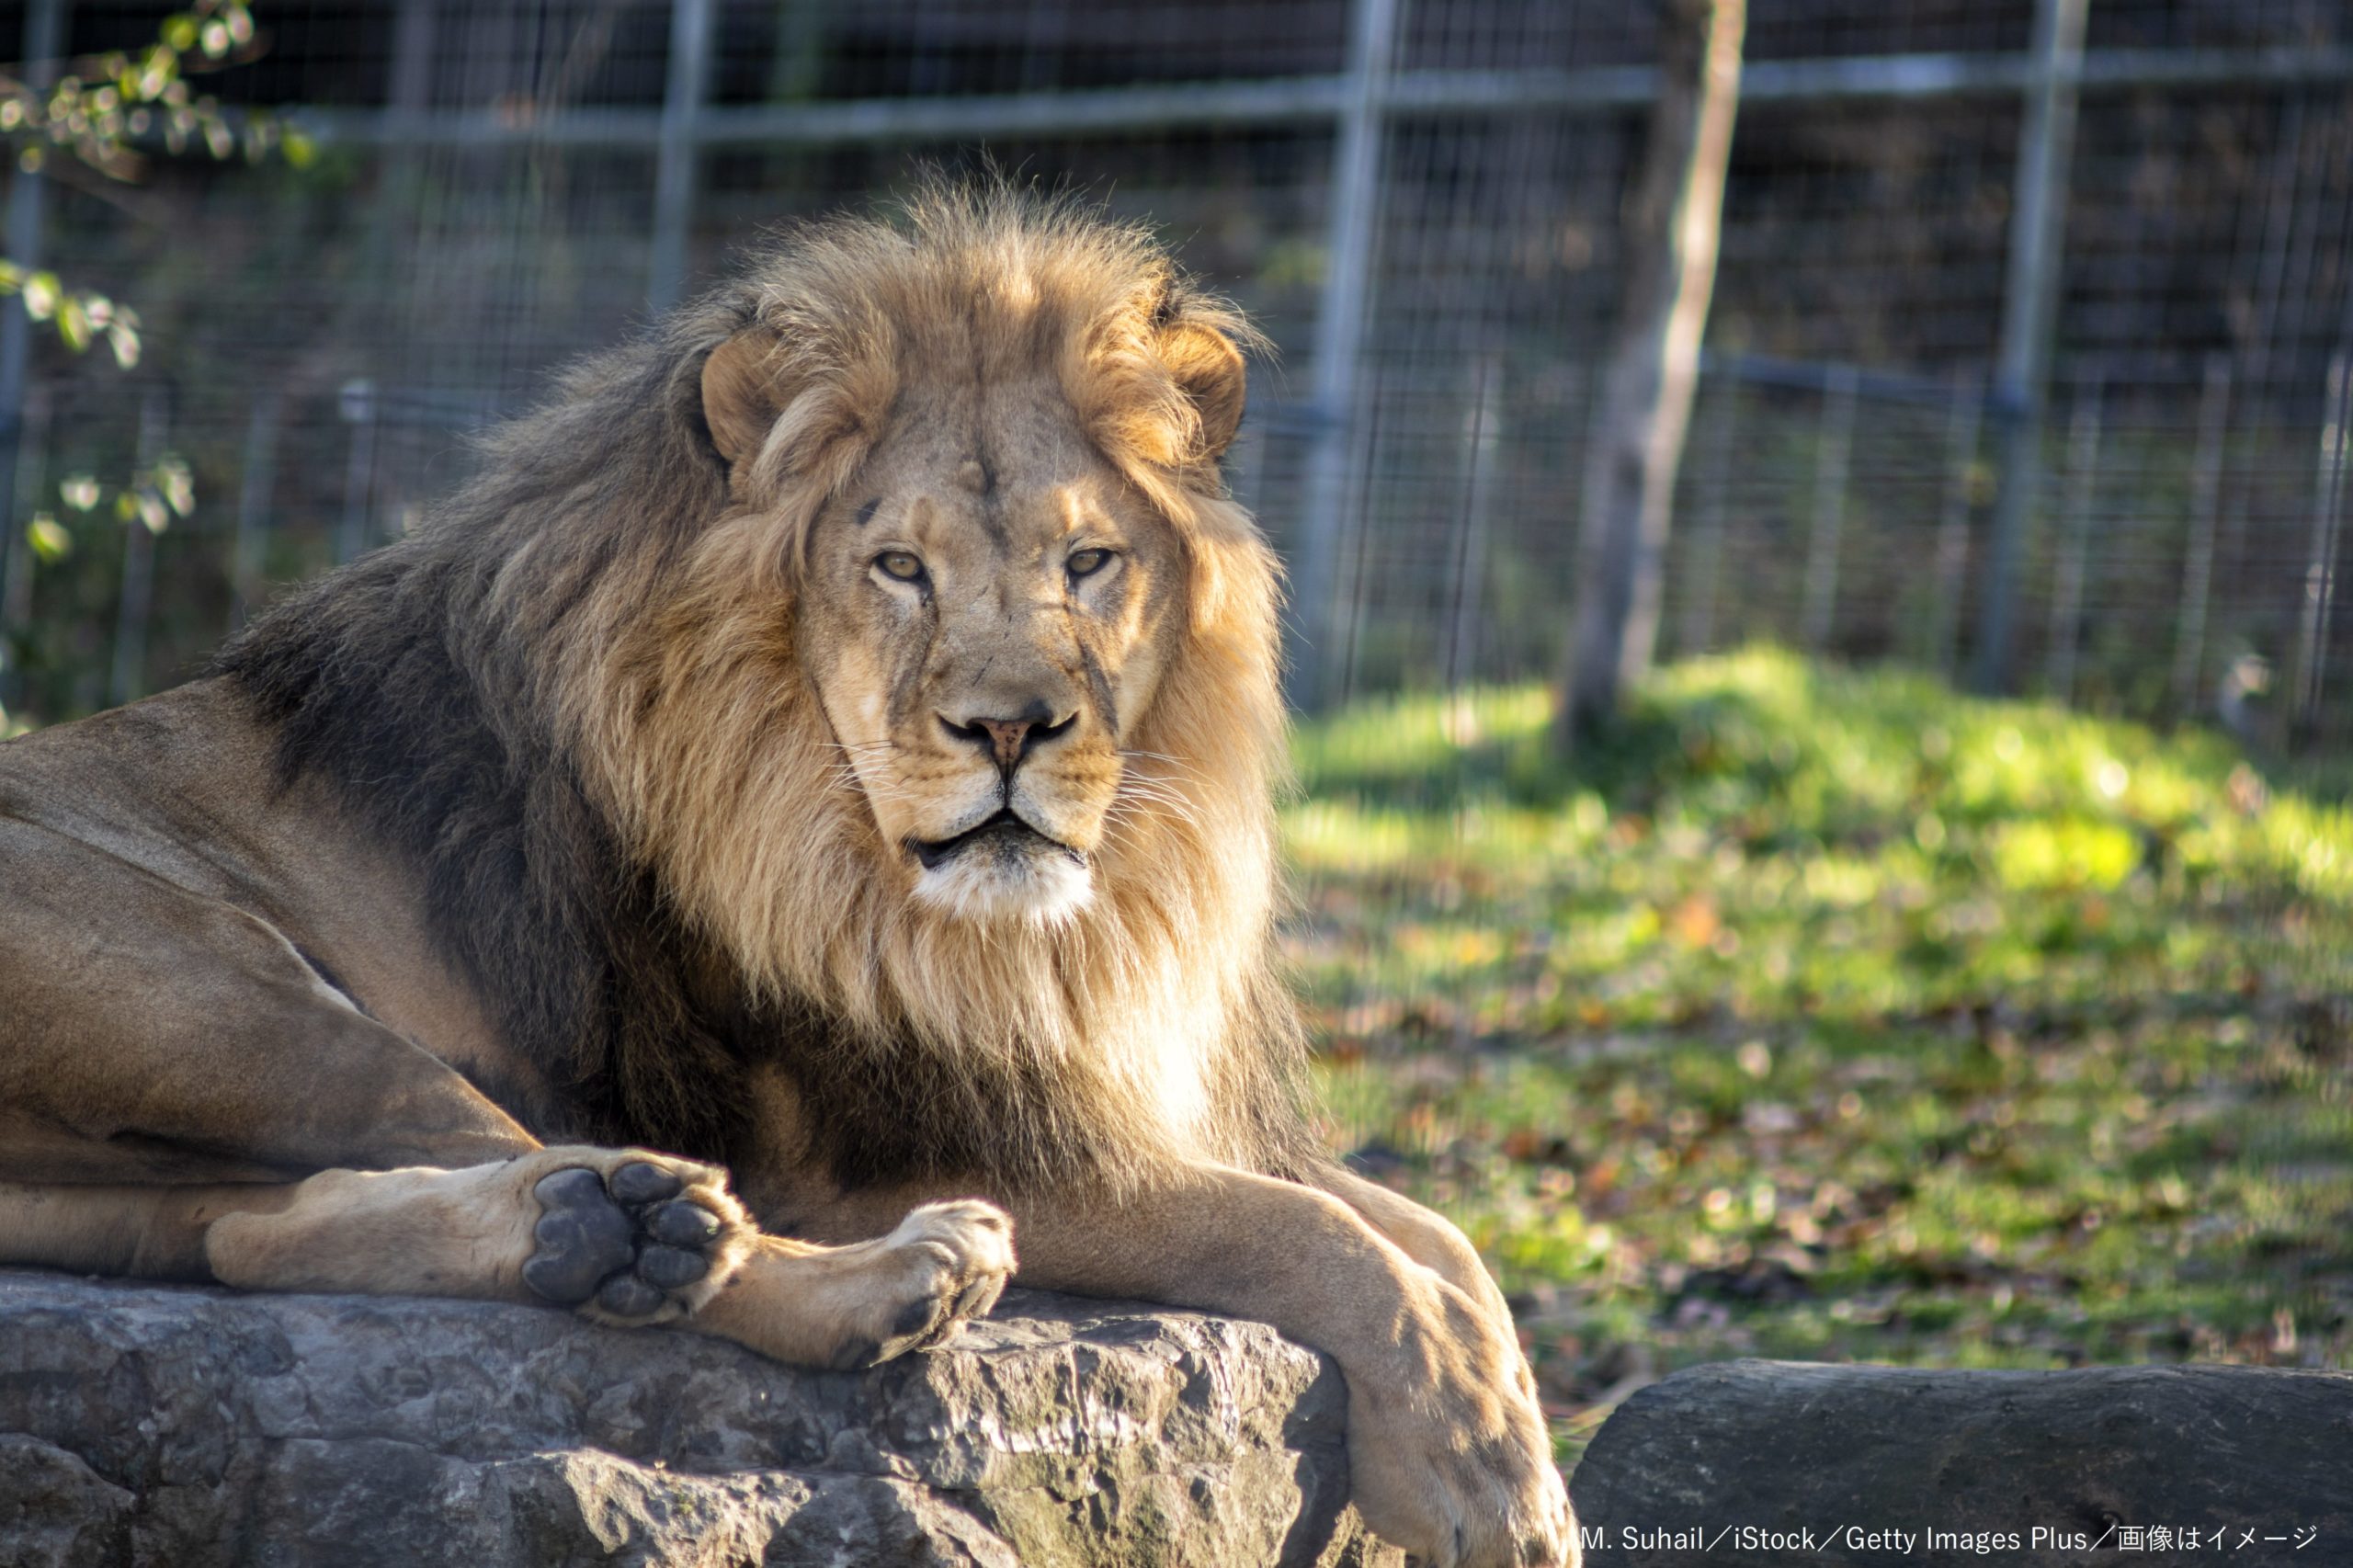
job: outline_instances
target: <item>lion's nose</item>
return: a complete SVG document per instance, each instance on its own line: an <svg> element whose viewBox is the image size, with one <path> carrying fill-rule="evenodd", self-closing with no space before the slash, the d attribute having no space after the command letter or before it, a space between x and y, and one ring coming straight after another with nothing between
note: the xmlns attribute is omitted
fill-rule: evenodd
<svg viewBox="0 0 2353 1568"><path fill-rule="evenodd" d="M1035 745L1067 732L1074 722L1074 712L1056 720L1051 709L1043 700L1033 700L1010 717L974 716L961 720L939 714L941 724L950 734L981 746L1008 778Z"/></svg>

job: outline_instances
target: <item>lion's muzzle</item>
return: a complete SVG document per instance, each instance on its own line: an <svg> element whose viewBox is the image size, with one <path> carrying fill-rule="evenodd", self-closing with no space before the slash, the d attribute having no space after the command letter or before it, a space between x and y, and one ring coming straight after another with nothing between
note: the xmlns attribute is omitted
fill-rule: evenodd
<svg viewBox="0 0 2353 1568"><path fill-rule="evenodd" d="M1007 805L976 825L944 840L909 840L906 846L921 868L915 891L917 900L960 918L1012 919L1049 926L1061 923L1086 905L1093 893L1092 874L1084 853L1038 830Z"/></svg>
<svg viewBox="0 0 2353 1568"><path fill-rule="evenodd" d="M1009 858L1042 853L1060 854L1083 866L1086 858L1079 851L1042 833L1019 817L1009 807L1002 809L971 829L940 841L910 841L909 847L926 871L936 870L961 853L995 853Z"/></svg>

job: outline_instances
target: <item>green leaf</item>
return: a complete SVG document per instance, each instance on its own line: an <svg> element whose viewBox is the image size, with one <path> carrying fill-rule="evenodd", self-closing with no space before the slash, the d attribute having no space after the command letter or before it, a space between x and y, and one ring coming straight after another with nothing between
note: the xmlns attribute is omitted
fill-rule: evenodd
<svg viewBox="0 0 2353 1568"><path fill-rule="evenodd" d="M290 126L283 129L281 142L283 153L289 165L299 170L310 167L316 160L317 147L313 139L302 131Z"/></svg>
<svg viewBox="0 0 2353 1568"><path fill-rule="evenodd" d="M173 512L182 517L191 516L195 504L192 473L188 462L176 457L167 457L158 463L155 472L156 487Z"/></svg>
<svg viewBox="0 0 2353 1568"><path fill-rule="evenodd" d="M44 563L53 564L72 554L73 537L49 512L36 513L26 526L26 538L36 557Z"/></svg>
<svg viewBox="0 0 2353 1568"><path fill-rule="evenodd" d="M49 320L56 312L62 293L56 275L42 270L33 274L23 282L22 296L24 307L29 316L36 321Z"/></svg>
<svg viewBox="0 0 2353 1568"><path fill-rule="evenodd" d="M77 353L86 348L92 339L92 329L88 312L80 299L68 295L61 301L57 312L57 324L62 338L71 349Z"/></svg>
<svg viewBox="0 0 2353 1568"><path fill-rule="evenodd" d="M183 13L174 15L166 18L161 29L161 40L164 45L174 51L186 51L196 47L199 37L199 25L195 17Z"/></svg>
<svg viewBox="0 0 2353 1568"><path fill-rule="evenodd" d="M137 96L144 99L153 99L162 96L177 75L177 54L160 44L148 51L140 62L135 84Z"/></svg>

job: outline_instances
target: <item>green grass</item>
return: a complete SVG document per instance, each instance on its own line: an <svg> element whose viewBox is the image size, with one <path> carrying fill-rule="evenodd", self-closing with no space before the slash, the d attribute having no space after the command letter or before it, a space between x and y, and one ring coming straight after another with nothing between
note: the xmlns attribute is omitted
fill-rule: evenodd
<svg viewBox="0 0 2353 1568"><path fill-rule="evenodd" d="M1563 767L1545 756L1543 694L1518 689L1363 705L1303 730L1297 746L1306 792L1286 813L1302 904L1289 938L1313 1005L1324 1104L1335 1144L1465 1226L1517 1300L1566 1455L1630 1385L1675 1366L1736 1354L2005 1368L2189 1359L2353 1367L2353 812L2267 783L2222 739L2200 732L2166 736L2044 706L1973 700L1904 673L1848 674L1758 650L1662 672L1619 733Z"/></svg>

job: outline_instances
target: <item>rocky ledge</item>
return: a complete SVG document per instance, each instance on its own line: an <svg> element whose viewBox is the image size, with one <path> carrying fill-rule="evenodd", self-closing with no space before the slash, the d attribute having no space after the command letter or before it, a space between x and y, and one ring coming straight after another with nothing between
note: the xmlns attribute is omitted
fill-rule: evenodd
<svg viewBox="0 0 2353 1568"><path fill-rule="evenodd" d="M2201 1365L2101 1367L2063 1371L1944 1370L1744 1360L1689 1368L1635 1393L1602 1426L1577 1470L1573 1493L1587 1540L1586 1568L1788 1568L2001 1563L2030 1568L2094 1568L2133 1563L2267 1565L2353 1562L2353 1372Z"/></svg>
<svg viewBox="0 0 2353 1568"><path fill-rule="evenodd" d="M1105 1564L1394 1564L1345 1507L1344 1385L1332 1363L1256 1324L1138 1306L1016 1292L949 1347L856 1374L787 1368L689 1332L603 1330L551 1311L419 1299L245 1295L0 1270L0 1568L242 1564L468 1568L576 1564L986 1565L995 1568Z"/></svg>

